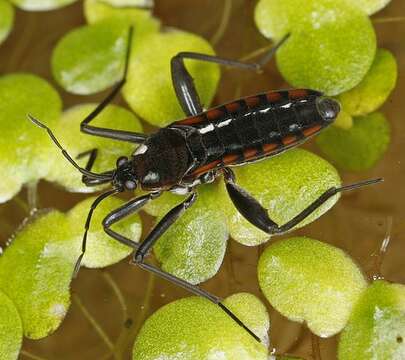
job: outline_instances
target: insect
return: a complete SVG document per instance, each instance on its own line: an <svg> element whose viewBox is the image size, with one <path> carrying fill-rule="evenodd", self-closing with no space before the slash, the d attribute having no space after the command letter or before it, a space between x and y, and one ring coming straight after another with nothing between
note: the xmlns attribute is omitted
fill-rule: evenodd
<svg viewBox="0 0 405 360"><path fill-rule="evenodd" d="M116 168L99 174L91 171L97 155L97 149L90 150L78 156L89 156L85 168L80 167L62 146L48 127L33 117L29 116L35 124L45 129L68 161L82 173L82 180L88 187L111 182L112 189L102 194L93 202L86 221L81 254L76 264L74 273L77 274L86 249L87 234L93 213L99 203L109 196L126 191L133 191L139 186L148 193L133 199L108 214L103 221L104 231L114 239L134 249L133 262L142 268L153 273L217 304L230 316L256 339L261 341L247 326L222 303L220 298L206 291L145 262L146 256L158 239L197 199L196 186L214 181L218 176L223 176L229 196L237 209L249 222L269 234L279 234L290 230L335 194L378 182L382 179L376 179L327 190L309 206L285 224L279 226L270 218L266 209L246 191L237 185L237 180L232 170L233 166L242 165L276 155L300 144L321 131L335 120L340 110L338 102L314 90L300 89L268 92L240 99L204 112L192 78L184 64L184 59L192 59L258 71L272 56L288 37L283 38L259 63L245 63L192 52L181 52L171 59L171 69L173 84L179 102L187 117L160 129L151 135L98 127L90 125L91 121L110 103L125 83L128 68L132 31L132 27L129 32L127 52L123 79L115 86L111 92L81 123L81 131L87 134L140 144L130 158L120 156L116 163ZM166 191L188 195L184 201L170 210L152 230L143 242L139 244L111 229L113 224L136 212L149 202L157 198Z"/></svg>

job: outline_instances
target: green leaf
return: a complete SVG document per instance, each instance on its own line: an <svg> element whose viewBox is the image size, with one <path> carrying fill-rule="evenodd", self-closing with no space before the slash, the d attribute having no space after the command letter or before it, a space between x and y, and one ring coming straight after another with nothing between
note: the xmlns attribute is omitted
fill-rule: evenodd
<svg viewBox="0 0 405 360"><path fill-rule="evenodd" d="M131 143L93 136L80 132L80 123L98 104L83 104L71 108L65 111L62 115L58 124L53 129L56 136L60 142L74 159L81 153L94 149L98 149L97 158L93 167L92 171L99 173L116 168L116 160L121 156L130 156L137 146ZM93 192L100 189L100 187L88 187L82 183L80 172L67 162L57 147L52 142L52 148L48 153L48 161L52 161L52 166L46 176L46 180L58 183L70 191L77 192ZM109 105L93 120L92 125L106 128L117 129L143 133L141 124L134 114L123 108L115 105ZM85 167L89 157L87 156L76 160L81 166ZM48 138L47 142L51 142Z"/></svg>
<svg viewBox="0 0 405 360"><path fill-rule="evenodd" d="M154 247L154 251L157 258L162 264L162 269L193 284L196 284L204 281L215 275L221 265L225 253L228 236L228 232L224 216L218 210L217 195L212 186L206 186L198 189L198 196L197 200L174 225L169 228L158 241Z"/></svg>
<svg viewBox="0 0 405 360"><path fill-rule="evenodd" d="M89 268L96 268L105 267L118 262L129 255L134 250L107 235L103 230L102 221L109 212L121 206L124 202L120 199L110 197L102 202L97 208L92 218L87 240L87 249L82 264ZM67 213L67 218L71 231L71 237L81 247L83 237L85 222L91 205L96 197L92 197L81 202ZM112 226L112 229L132 240L138 242L142 232L142 225L141 220L138 214L133 214Z"/></svg>
<svg viewBox="0 0 405 360"><path fill-rule="evenodd" d="M20 316L15 306L8 296L1 291L0 292L0 358L3 360L12 360L17 359L21 347L23 331Z"/></svg>
<svg viewBox="0 0 405 360"><path fill-rule="evenodd" d="M31 114L51 127L55 126L60 115L62 104L58 94L50 84L41 78L34 75L22 73L15 73L0 77L0 126L1 130L0 145L0 152L6 156L0 156L0 168L2 172L2 179L0 187L0 202L5 202L14 196L20 189L23 184L43 178L48 172L52 165L49 161L48 154L51 150L52 146L45 131L39 128L27 119L27 114Z"/></svg>
<svg viewBox="0 0 405 360"><path fill-rule="evenodd" d="M257 297L247 293L237 293L228 297L223 301L224 305L234 313L238 318L242 319L243 323L256 335L260 338L262 343L268 347L269 343L269 336L270 322L268 313L264 305Z"/></svg>
<svg viewBox="0 0 405 360"><path fill-rule="evenodd" d="M270 218L278 224L283 225L304 209L329 188L335 186L340 186L340 178L335 168L326 161L316 155L301 149L294 149L264 161L255 163L242 167L236 167L234 171L236 175L236 183L246 190L262 204L268 211ZM226 216L231 237L242 244L253 246L269 240L270 236L252 225L242 217L230 200L224 185L223 184L216 203L220 205ZM313 213L300 223L297 227L301 227L315 220L332 207L340 196L336 195L329 200Z"/></svg>
<svg viewBox="0 0 405 360"><path fill-rule="evenodd" d="M65 216L57 211L53 211L47 214L40 216L32 222L26 225L17 235L0 259L0 288L12 299L18 310L22 319L25 336L32 339L37 339L47 336L58 327L65 316L70 304L69 290L74 264L79 254L79 248L77 243L70 240L70 228L65 220Z"/></svg>
<svg viewBox="0 0 405 360"><path fill-rule="evenodd" d="M258 342L233 320L218 306L204 299L196 297L188 297L168 304L161 308L147 319L137 337L133 350L133 360L144 360L161 359L170 360L219 359L267 360L268 355L266 346ZM259 300L248 294L237 294L226 300L228 306L244 321L248 324L253 322L261 326L268 324L268 316ZM268 331L261 329L262 333Z"/></svg>
<svg viewBox="0 0 405 360"><path fill-rule="evenodd" d="M214 54L212 47L206 40L194 34L176 30L172 30L164 33L153 34L141 42L131 57L128 80L122 91L125 99L134 111L151 124L162 127L177 119L185 117L176 97L173 87L170 69L170 59L181 51L189 51L207 54ZM185 60L186 66L194 80L203 105L208 106L213 98L220 75L218 65L194 60Z"/></svg>
<svg viewBox="0 0 405 360"><path fill-rule="evenodd" d="M128 22L114 18L101 21L93 25L80 27L71 31L62 38L58 43L53 52L51 62L53 75L59 84L66 90L75 94L88 95L105 89L122 79L127 46L129 27Z"/></svg>
<svg viewBox="0 0 405 360"><path fill-rule="evenodd" d="M22 319L25 336L32 339L37 339L45 337L57 329L65 316L70 304L70 296L69 291L75 264L81 252L84 226L91 202L96 198L89 198L80 203L65 215L55 210L39 215L32 219L19 231L0 259L0 287L13 301L18 309ZM102 231L101 219L114 209L122 205L123 201L117 198L107 198L97 208L93 217L88 235L88 242L83 264L88 267L103 267L119 261L128 255L133 249L122 245L111 239ZM134 216L115 225L113 229L127 236L135 241L139 240L141 232L140 220L138 216Z"/></svg>
<svg viewBox="0 0 405 360"><path fill-rule="evenodd" d="M366 115L378 109L386 100L395 86L397 78L397 65L395 57L388 50L382 49L378 49L373 64L368 72L361 82L354 88L344 93L340 94L338 98L345 111L354 116Z"/></svg>
<svg viewBox="0 0 405 360"><path fill-rule="evenodd" d="M382 157L386 151L390 141L390 126L383 114L376 112L363 117L354 118L353 125L350 129L346 130L333 126L327 129L317 137L317 143L321 150L334 162L343 169L351 171L363 171L372 168Z"/></svg>
<svg viewBox="0 0 405 360"><path fill-rule="evenodd" d="M295 87L311 88L322 91L329 95L335 95L348 90L358 84L368 71L374 58L376 47L376 38L371 22L366 14L350 2L345 0L309 0L304 2L297 0L286 1L280 0L261 0L257 6L255 13L256 24L264 35L278 40L289 32L291 35L284 45L277 51L276 57L278 68L287 81Z"/></svg>
<svg viewBox="0 0 405 360"><path fill-rule="evenodd" d="M341 110L338 115L338 116L333 124L333 125L345 130L346 130L350 129L353 125L353 119L351 115L343 110Z"/></svg>
<svg viewBox="0 0 405 360"><path fill-rule="evenodd" d="M342 250L316 240L302 237L296 237L277 242L267 248L260 258L258 266L258 276L261 289L272 306L282 314L291 320L301 322L305 321L311 331L320 337L330 337L343 329L348 320L354 305L367 285L363 275L355 263Z"/></svg>
<svg viewBox="0 0 405 360"><path fill-rule="evenodd" d="M28 11L40 11L53 10L73 3L78 0L10 0L13 4L22 9Z"/></svg>
<svg viewBox="0 0 405 360"><path fill-rule="evenodd" d="M84 12L86 19L89 24L92 24L108 18L116 17L123 18L132 22L135 27L135 31L139 31L139 27L145 26L145 24L148 20L151 24L155 24L157 30L159 26L159 21L152 18L152 10L137 8L132 0L131 4L125 5L114 4L114 2L109 3L108 1L92 0L84 0Z"/></svg>
<svg viewBox="0 0 405 360"><path fill-rule="evenodd" d="M354 2L352 2L358 6L369 15L371 15L377 12L383 8L392 1L390 0L357 0Z"/></svg>
<svg viewBox="0 0 405 360"><path fill-rule="evenodd" d="M368 360L402 359L405 358L405 286L398 284L392 284L385 281L375 281L363 294L353 310L348 324L342 333L340 339L338 351L338 356L339 360L359 359Z"/></svg>
<svg viewBox="0 0 405 360"><path fill-rule="evenodd" d="M13 26L14 20L14 10L13 6L9 5L11 4L5 0L0 0L0 44L6 39L10 32Z"/></svg>

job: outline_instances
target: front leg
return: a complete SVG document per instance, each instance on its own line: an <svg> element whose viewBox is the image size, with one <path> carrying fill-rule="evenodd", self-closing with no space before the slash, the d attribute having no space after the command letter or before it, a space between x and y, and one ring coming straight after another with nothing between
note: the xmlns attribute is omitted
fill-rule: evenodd
<svg viewBox="0 0 405 360"><path fill-rule="evenodd" d="M103 227L105 232L114 239L122 243L135 249L138 249L139 244L128 238L122 235L111 229L111 226L121 220L138 211L149 202L159 197L163 193L159 192L153 192L146 195L141 196L131 200L118 208L109 213L102 221Z"/></svg>
<svg viewBox="0 0 405 360"><path fill-rule="evenodd" d="M96 136L103 137L139 144L143 143L146 139L146 135L123 130L112 129L89 125L89 123L97 117L97 115L105 109L109 103L111 103L124 85L126 81L130 56L132 41L133 28L132 25L129 29L125 61L123 78L115 85L111 91L101 103L82 121L80 127L81 131L87 134Z"/></svg>
<svg viewBox="0 0 405 360"><path fill-rule="evenodd" d="M254 198L246 191L237 185L235 183L235 176L232 170L228 168L224 168L224 176L228 193L233 203L239 212L252 224L263 231L269 234L281 234L287 232L302 221L333 196L340 192L347 191L374 184L383 180L381 178L369 180L353 184L340 187L333 187L325 191L322 195L293 218L283 225L279 225L272 220L268 215L268 211Z"/></svg>

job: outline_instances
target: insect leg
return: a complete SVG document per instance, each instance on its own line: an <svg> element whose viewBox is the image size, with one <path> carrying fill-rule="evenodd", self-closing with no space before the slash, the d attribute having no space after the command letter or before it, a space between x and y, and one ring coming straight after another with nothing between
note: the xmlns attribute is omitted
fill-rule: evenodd
<svg viewBox="0 0 405 360"><path fill-rule="evenodd" d="M134 143L143 143L147 136L144 134L121 130L110 129L106 128L92 126L88 124L112 101L118 93L125 83L127 75L132 41L133 27L131 26L129 30L128 37L127 47L124 70L123 78L116 84L112 90L102 102L82 121L80 127L81 131L87 134L119 140Z"/></svg>
<svg viewBox="0 0 405 360"><path fill-rule="evenodd" d="M98 150L95 148L81 153L76 156L76 159L80 159L88 155L89 155L88 161L85 167L85 168L87 171L91 171L98 154Z"/></svg>
<svg viewBox="0 0 405 360"><path fill-rule="evenodd" d="M199 96L195 87L193 79L187 70L184 63L184 59L192 59L196 60L216 63L227 66L251 70L260 71L265 64L269 61L280 46L286 41L289 36L289 33L278 43L261 59L255 63L249 63L222 58L215 56L191 52L181 52L179 53L171 59L171 72L173 85L179 102L183 110L187 116L193 116L202 112L203 110Z"/></svg>
<svg viewBox="0 0 405 360"><path fill-rule="evenodd" d="M92 178L86 175L82 175L82 182L87 186L96 186L110 181L112 176L112 171L107 171L102 173L103 176L106 176L106 179L102 179ZM86 151L79 154L75 159L79 159L89 155L89 158L85 168L86 171L91 171L92 168L97 157L98 151L97 149L93 149Z"/></svg>
<svg viewBox="0 0 405 360"><path fill-rule="evenodd" d="M161 192L154 192L139 197L131 200L118 208L109 213L103 220L102 224L105 232L110 236L116 240L122 243L135 249L139 248L139 244L118 233L110 228L112 225L126 217L138 211L151 200L155 199L161 195Z"/></svg>
<svg viewBox="0 0 405 360"><path fill-rule="evenodd" d="M92 216L94 211L100 202L106 198L112 195L116 194L122 190L118 189L113 189L108 191L102 194L95 199L91 206L88 214L87 217L85 225L85 230L82 241L82 251L76 262L73 274L73 277L77 277L76 276L80 268L81 262L86 250L87 236L88 231L90 226Z"/></svg>
<svg viewBox="0 0 405 360"><path fill-rule="evenodd" d="M258 341L260 342L259 338L234 314L222 303L220 298L200 288L162 270L154 266L144 262L145 257L161 235L194 203L197 198L197 193L192 193L185 201L175 207L165 215L142 243L136 252L133 259L136 264L142 268L189 291L194 294L203 297L217 305L224 311L239 325Z"/></svg>
<svg viewBox="0 0 405 360"><path fill-rule="evenodd" d="M246 191L237 185L235 183L235 178L233 172L227 167L224 172L227 191L233 203L239 212L253 225L267 233L272 234L280 234L288 231L307 217L334 195L341 192L356 189L365 186L374 184L382 181L381 178L369 180L353 184L340 187L333 187L325 191L321 196L308 206L301 212L285 224L280 226L271 220L266 209L254 198Z"/></svg>

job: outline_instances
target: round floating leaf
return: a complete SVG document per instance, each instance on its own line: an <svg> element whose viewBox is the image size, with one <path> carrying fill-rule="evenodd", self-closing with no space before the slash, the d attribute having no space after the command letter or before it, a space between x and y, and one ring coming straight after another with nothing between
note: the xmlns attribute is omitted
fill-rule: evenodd
<svg viewBox="0 0 405 360"><path fill-rule="evenodd" d="M129 5L110 4L106 1L94 0L84 0L84 12L87 22L91 24L109 18L115 17L124 18L129 21L131 21L135 26L135 31L137 31L146 24L146 21L148 21L156 26L156 31L159 26L159 21L152 18L152 14L151 10L138 8L134 5L133 1Z"/></svg>
<svg viewBox="0 0 405 360"><path fill-rule="evenodd" d="M350 89L359 83L370 67L374 58L376 46L376 40L374 30L370 21L366 14L350 2L343 0L311 0L303 2L296 0L289 1L277 0L261 0L256 9L256 22L261 32L266 36L279 39L288 33L292 34L287 41L277 52L277 63L280 71L289 83L296 87L310 88L322 91L329 95L334 95Z"/></svg>
<svg viewBox="0 0 405 360"><path fill-rule="evenodd" d="M220 359L267 360L267 347L258 342L224 312L220 307L201 298L190 297L175 301L164 306L147 319L139 333L133 348L133 360L140 360L164 359L169 360ZM257 306L259 302L257 299L248 299L246 295L246 299L240 303L237 298L226 300L239 317L248 324L255 317L255 324L265 324L267 320L263 318L263 305ZM249 307L252 303L255 307Z"/></svg>
<svg viewBox="0 0 405 360"><path fill-rule="evenodd" d="M340 178L335 168L326 161L316 155L301 149L294 149L283 154L258 163L250 164L244 167L238 167L234 169L237 184L246 190L262 204L268 211L270 218L278 224L283 225L304 209L321 195L325 191L331 187L340 185ZM229 199L225 186L222 185L221 192L216 202L225 213L231 237L242 244L249 245L257 245L268 240L270 236L252 225L239 213ZM301 227L315 220L332 207L340 196L336 195L329 200L296 227Z"/></svg>
<svg viewBox="0 0 405 360"><path fill-rule="evenodd" d="M24 10L31 11L43 11L56 9L73 3L78 0L10 0L13 4L20 8Z"/></svg>
<svg viewBox="0 0 405 360"><path fill-rule="evenodd" d="M337 118L333 124L333 125L346 130L350 129L353 125L353 119L351 115L343 110L341 110Z"/></svg>
<svg viewBox="0 0 405 360"><path fill-rule="evenodd" d="M225 253L228 236L228 232L224 215L218 211L217 194L211 187L203 187L199 189L197 201L185 213L176 223L169 228L158 241L154 247L154 251L157 258L162 264L162 269L191 283L196 284L204 281L210 278L216 274L222 262Z"/></svg>
<svg viewBox="0 0 405 360"><path fill-rule="evenodd" d="M318 31L293 33L286 43L279 50L276 56L278 68L288 82L298 88L303 87L315 89L330 95L335 95L348 90L358 84L367 72L374 57L376 43L374 31L368 17L361 20L347 21L350 25L339 23L322 26Z"/></svg>
<svg viewBox="0 0 405 360"><path fill-rule="evenodd" d="M89 198L80 203L66 215L56 211L38 215L21 229L0 259L0 287L16 304L22 319L25 336L34 339L42 338L53 332L59 325L65 316L70 304L69 290L75 264L81 252L84 225L89 209L90 204L95 198ZM132 250L107 237L102 231L101 219L111 211L122 205L123 201L117 198L105 199L96 209L88 236L88 244L82 264L89 267L101 267L109 265L126 257ZM113 226L115 230L138 242L141 232L141 224L138 216L133 216Z"/></svg>
<svg viewBox="0 0 405 360"><path fill-rule="evenodd" d="M74 264L79 254L79 248L76 243L71 241L70 228L65 219L65 215L55 211L39 217L24 227L17 235L0 259L0 287L14 302L22 319L25 336L32 339L37 339L47 336L57 328L65 316L70 303L69 290Z"/></svg>
<svg viewBox="0 0 405 360"><path fill-rule="evenodd" d="M137 145L126 142L111 139L88 135L80 132L80 123L96 106L96 104L85 104L68 109L63 113L57 126L53 129L56 136L60 142L74 159L81 153L94 149L98 149L97 158L91 171L98 173L114 169L116 168L116 160L121 156L129 156L135 149ZM47 180L56 182L71 191L80 192L92 192L100 189L100 187L88 187L83 184L81 180L81 173L72 166L63 156L58 148L52 142L52 148L47 155L53 159L51 168L46 177ZM142 127L139 121L132 113L121 107L114 105L109 105L92 121L91 125L107 128L138 132L143 132ZM84 168L90 156L87 155L76 161Z"/></svg>
<svg viewBox="0 0 405 360"><path fill-rule="evenodd" d="M34 75L19 73L0 77L0 126L1 130L0 145L0 151L5 155L0 157L0 168L2 172L2 179L0 187L0 202L6 201L13 197L20 189L23 184L31 181L35 181L43 177L52 165L49 161L49 156L52 146L45 131L32 123L27 117L28 112L53 128L59 118L62 105L59 95L48 82Z"/></svg>
<svg viewBox="0 0 405 360"><path fill-rule="evenodd" d="M395 86L397 78L397 64L395 58L388 50L382 49L378 49L373 63L369 71L360 83L355 87L347 92L339 95L339 100L345 111L354 116L366 115L376 110L384 103Z"/></svg>
<svg viewBox="0 0 405 360"><path fill-rule="evenodd" d="M258 268L258 276L261 289L273 307L282 314L291 320L301 322L305 321L312 332L321 337L329 337L341 331L347 323L353 307L367 284L361 272L355 263L341 250L330 245L309 238L297 237L280 241L268 247L260 258Z"/></svg>
<svg viewBox="0 0 405 360"><path fill-rule="evenodd" d="M375 13L383 8L389 3L392 1L390 0L357 0L354 2L352 2L358 6L369 15L371 15Z"/></svg>
<svg viewBox="0 0 405 360"><path fill-rule="evenodd" d="M260 338L262 343L268 347L269 343L269 333L270 325L269 316L265 306L263 304L258 298L248 293L237 293L226 298L223 302L238 318L243 319L244 324L256 335Z"/></svg>
<svg viewBox="0 0 405 360"><path fill-rule="evenodd" d="M334 126L327 129L317 137L317 143L323 152L341 168L351 171L363 171L372 168L381 158L387 149L390 141L390 129L389 124L382 113L375 113L362 117L354 118L353 126L348 131Z"/></svg>
<svg viewBox="0 0 405 360"><path fill-rule="evenodd" d="M123 205L123 200L116 198L108 198L98 205L92 218L87 240L87 249L82 264L87 267L94 268L105 267L120 261L131 253L133 249L113 239L103 231L102 221L109 212ZM68 212L67 219L71 228L71 235L80 246L82 242L85 222L91 206L96 197L92 197L81 202ZM142 230L141 221L138 214L133 214L112 226L112 229L132 240L138 242L140 238Z"/></svg>
<svg viewBox="0 0 405 360"><path fill-rule="evenodd" d="M341 335L338 351L338 356L339 360L359 359L366 360L405 359L405 286L398 284L391 284L384 281L375 281L364 293L354 308L348 324Z"/></svg>
<svg viewBox="0 0 405 360"><path fill-rule="evenodd" d="M132 54L130 63L128 80L123 90L124 97L134 111L147 121L156 126L164 126L176 119L185 117L176 97L173 87L170 69L170 59L179 52L188 51L209 54L214 54L213 49L207 41L194 34L173 30L168 32L150 35L145 41L140 42L136 50ZM186 66L194 80L203 105L208 106L213 98L220 75L218 65L194 60L185 60Z"/></svg>
<svg viewBox="0 0 405 360"><path fill-rule="evenodd" d="M22 326L21 320L18 312L15 306L11 300L0 290L0 358L3 360L12 360L17 359L21 347L23 331Z"/></svg>
<svg viewBox="0 0 405 360"><path fill-rule="evenodd" d="M6 39L12 28L14 20L14 10L13 6L7 1L5 0L0 0L0 44Z"/></svg>
<svg viewBox="0 0 405 360"><path fill-rule="evenodd" d="M71 31L60 40L54 50L52 56L52 69L54 77L63 88L68 91L77 94L88 95L105 89L122 79L127 46L129 27L128 22L113 18L101 21L93 25L80 27Z"/></svg>
<svg viewBox="0 0 405 360"><path fill-rule="evenodd" d="M174 207L186 199L184 196L180 196L176 194L169 192L164 192L161 196L146 204L143 209L149 214L156 217L162 217Z"/></svg>

